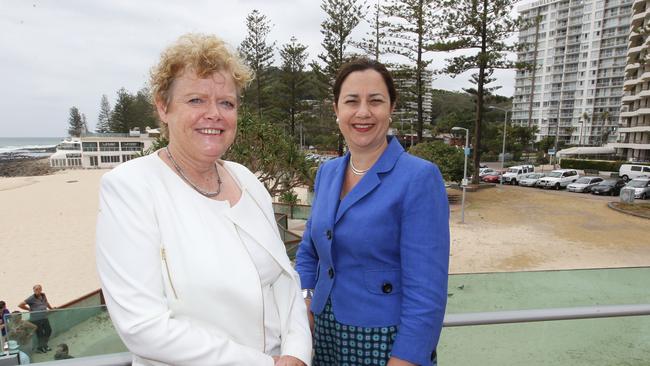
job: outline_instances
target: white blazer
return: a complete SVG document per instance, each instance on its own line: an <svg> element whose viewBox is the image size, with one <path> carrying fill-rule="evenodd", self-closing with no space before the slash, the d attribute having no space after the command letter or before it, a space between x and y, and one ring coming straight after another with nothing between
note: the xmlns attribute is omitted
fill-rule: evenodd
<svg viewBox="0 0 650 366"><path fill-rule="evenodd" d="M103 176L101 183L96 246L98 272L107 306L117 331L128 348L134 355L133 365L273 365L273 359L264 353L264 310L261 284L257 270L237 232L236 226L256 239L282 267L284 273L272 284L281 322L281 354L291 355L311 365L311 338L305 305L300 294L299 278L290 263L275 223L270 196L264 187L248 169L238 163L224 162L224 166L240 185L243 195L247 191L263 212L269 223L263 227L252 226L252 222L234 221L226 209L219 214L209 206L220 203L201 196L184 182L155 153L122 164Z"/></svg>

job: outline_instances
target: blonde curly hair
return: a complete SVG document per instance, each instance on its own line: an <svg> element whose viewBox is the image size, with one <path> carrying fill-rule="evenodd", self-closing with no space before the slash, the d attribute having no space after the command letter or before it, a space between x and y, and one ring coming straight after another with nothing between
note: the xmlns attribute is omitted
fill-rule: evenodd
<svg viewBox="0 0 650 366"><path fill-rule="evenodd" d="M167 107L171 101L171 89L176 78L188 70L192 70L198 77L205 78L216 72L223 71L229 72L233 78L239 95L253 78L253 73L250 69L232 49L221 39L213 35L194 33L189 33L182 36L162 52L158 64L151 69L150 76L150 82L152 103L155 107L157 101L163 102ZM163 136L168 137L166 125L161 123Z"/></svg>

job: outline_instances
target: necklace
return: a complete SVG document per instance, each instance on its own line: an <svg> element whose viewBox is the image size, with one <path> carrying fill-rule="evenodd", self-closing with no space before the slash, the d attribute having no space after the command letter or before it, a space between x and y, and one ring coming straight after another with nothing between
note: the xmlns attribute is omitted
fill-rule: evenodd
<svg viewBox="0 0 650 366"><path fill-rule="evenodd" d="M359 169L357 169L354 165L352 161L352 159L350 156L349 165L353 174L358 176L362 176L371 168L363 169L365 170Z"/></svg>
<svg viewBox="0 0 650 366"><path fill-rule="evenodd" d="M212 192L208 192L201 189L190 181L171 154L171 153L167 146L165 149L167 155L174 166L176 170L184 181L188 184L196 191L202 195L206 197L211 198L217 196L221 191L222 182L220 177L216 163L215 164L215 170L217 177L217 181L218 187L216 191Z"/></svg>

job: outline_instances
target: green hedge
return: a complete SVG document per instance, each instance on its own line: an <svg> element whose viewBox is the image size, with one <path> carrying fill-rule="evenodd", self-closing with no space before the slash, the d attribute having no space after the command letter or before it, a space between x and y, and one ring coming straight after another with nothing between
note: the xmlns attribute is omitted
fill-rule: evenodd
<svg viewBox="0 0 650 366"><path fill-rule="evenodd" d="M624 164L629 164L629 162L623 161L590 160L576 159L562 158L560 164L562 169L578 169L582 170L587 169L591 169L595 170L602 171L618 172L621 165ZM633 163L640 165L649 165L647 164Z"/></svg>

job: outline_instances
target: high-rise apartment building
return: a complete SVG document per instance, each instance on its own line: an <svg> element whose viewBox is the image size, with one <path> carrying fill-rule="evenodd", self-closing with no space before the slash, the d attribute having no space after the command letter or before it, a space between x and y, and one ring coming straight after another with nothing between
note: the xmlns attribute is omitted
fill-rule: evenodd
<svg viewBox="0 0 650 366"><path fill-rule="evenodd" d="M400 129L402 134L414 133L417 120L417 109L416 82L414 70L410 69L400 69L398 70L393 70L394 83L398 92L398 104L393 114L394 119L396 123L393 127ZM433 72L429 70L425 70L422 76L423 92L424 90L423 101L423 119L425 124L431 122L432 108L432 90Z"/></svg>
<svg viewBox="0 0 650 366"><path fill-rule="evenodd" d="M624 95L622 99L623 104L620 125L618 131L618 140L609 146L616 147L617 155L633 161L650 161L650 63L648 63L648 57L650 53L650 34L648 30L650 25L650 3L645 0L634 0L632 6L631 31L629 35L629 47L627 57L627 64L625 68L626 75L624 83Z"/></svg>
<svg viewBox="0 0 650 366"><path fill-rule="evenodd" d="M527 62L533 67L528 71L517 71L513 105L512 122L516 125L538 127L536 141L548 136L555 137L567 144L578 145L599 145L615 141L619 117L625 72L628 39L633 0L540 0L520 6L518 11L532 26L519 33L519 41L529 46L518 54L518 60Z"/></svg>

